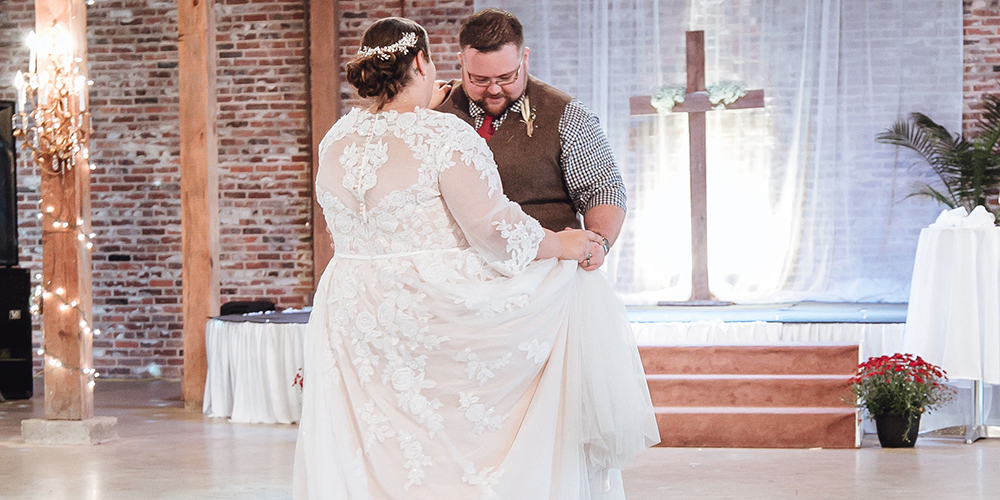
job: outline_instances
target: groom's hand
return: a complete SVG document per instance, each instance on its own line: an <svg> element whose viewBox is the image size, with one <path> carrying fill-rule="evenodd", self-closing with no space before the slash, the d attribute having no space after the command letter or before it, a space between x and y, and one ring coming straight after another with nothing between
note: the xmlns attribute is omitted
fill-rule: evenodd
<svg viewBox="0 0 1000 500"><path fill-rule="evenodd" d="M591 255L590 259L586 259L579 261L580 267L587 271L593 271L599 268L604 262L605 256L602 244L591 241L588 246L587 252Z"/></svg>

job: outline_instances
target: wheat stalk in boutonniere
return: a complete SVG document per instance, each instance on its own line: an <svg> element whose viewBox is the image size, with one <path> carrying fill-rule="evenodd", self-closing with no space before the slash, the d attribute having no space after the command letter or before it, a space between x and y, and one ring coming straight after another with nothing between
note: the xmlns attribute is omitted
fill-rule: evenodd
<svg viewBox="0 0 1000 500"><path fill-rule="evenodd" d="M531 107L529 97L525 94L520 110L522 117L522 123L526 124L528 138L532 137L534 126L534 121L536 117L535 109Z"/></svg>

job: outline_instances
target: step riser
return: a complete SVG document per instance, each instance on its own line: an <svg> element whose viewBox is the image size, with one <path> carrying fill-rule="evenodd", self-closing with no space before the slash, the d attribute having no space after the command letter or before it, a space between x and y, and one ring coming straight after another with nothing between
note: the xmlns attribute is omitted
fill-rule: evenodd
<svg viewBox="0 0 1000 500"><path fill-rule="evenodd" d="M858 362L858 345L835 345L831 346L644 346L639 348L644 368L647 374L729 374L764 375L854 375Z"/></svg>
<svg viewBox="0 0 1000 500"><path fill-rule="evenodd" d="M855 414L766 414L692 413L683 414L669 413L657 413L657 420L662 442L657 446L670 447L772 448L855 448L856 418Z"/></svg>
<svg viewBox="0 0 1000 500"><path fill-rule="evenodd" d="M651 379L647 380L653 403L656 407L828 407L848 406L842 400L847 393L847 377L837 380L787 379L783 380L763 379L738 379L661 380Z"/></svg>
<svg viewBox="0 0 1000 500"><path fill-rule="evenodd" d="M639 349L657 416L662 446L677 447L822 448L854 448L856 439L857 415L842 399L847 393L847 381L854 374L858 361L858 345L782 346L648 346Z"/></svg>

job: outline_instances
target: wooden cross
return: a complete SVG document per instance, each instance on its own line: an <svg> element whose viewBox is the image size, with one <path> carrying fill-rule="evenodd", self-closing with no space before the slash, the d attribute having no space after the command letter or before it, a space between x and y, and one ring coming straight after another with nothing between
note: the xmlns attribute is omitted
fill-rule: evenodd
<svg viewBox="0 0 1000 500"><path fill-rule="evenodd" d="M692 246L692 291L691 302L706 302L712 300L708 282L708 266L706 168L706 112L712 110L705 84L704 31L688 31L686 35L687 91L684 102L675 105L672 111L688 113L689 125L690 182ZM751 90L734 102L726 105L726 109L764 108L764 90ZM630 98L631 116L655 115L656 111L651 104L649 96L635 96Z"/></svg>

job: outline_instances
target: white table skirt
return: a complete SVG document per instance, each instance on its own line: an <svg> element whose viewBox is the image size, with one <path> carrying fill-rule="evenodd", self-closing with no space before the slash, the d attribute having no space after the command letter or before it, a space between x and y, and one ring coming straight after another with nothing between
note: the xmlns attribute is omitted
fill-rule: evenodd
<svg viewBox="0 0 1000 500"><path fill-rule="evenodd" d="M303 365L303 349L307 324L243 323L210 320L206 326L206 353L208 361L208 371L202 412L213 417L230 417L231 421L241 423L296 423L301 413L301 390L293 384L297 372Z"/></svg>
<svg viewBox="0 0 1000 500"><path fill-rule="evenodd" d="M921 231L915 261L904 341L904 349L942 367L951 379L981 380L989 384L1000 384L1000 228L928 228Z"/></svg>

